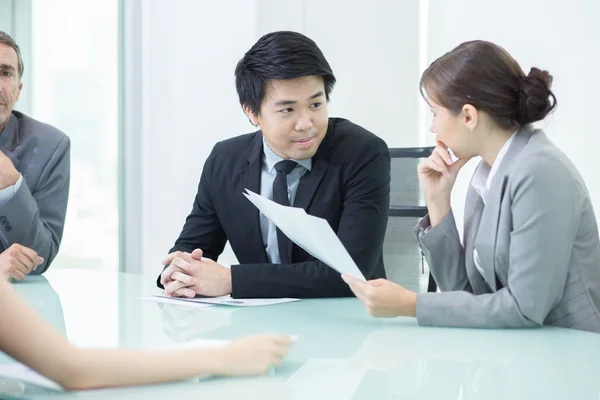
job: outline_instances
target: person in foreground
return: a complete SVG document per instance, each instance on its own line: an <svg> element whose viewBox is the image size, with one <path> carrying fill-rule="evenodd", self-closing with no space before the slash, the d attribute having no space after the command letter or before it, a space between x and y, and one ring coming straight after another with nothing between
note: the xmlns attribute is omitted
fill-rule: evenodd
<svg viewBox="0 0 600 400"><path fill-rule="evenodd" d="M600 332L600 247L596 218L586 186L573 164L548 138L542 130L534 129L530 124L542 119L556 107L556 99L550 89L552 78L547 72L533 67L527 76L514 59L502 48L488 41L465 42L432 63L422 76L421 89L434 114L431 130L437 137L438 143L431 156L418 165L418 173L429 213L415 228L417 239L442 293L414 293L386 280L363 282L347 276L343 277L353 291L367 306L372 315L381 317L416 316L420 325L455 327L498 328L521 328L551 325L596 332ZM466 198L463 247L460 241L450 203L450 193L460 169L470 158L481 155L482 160L475 171ZM452 150L458 159L453 162L447 149Z"/></svg>
<svg viewBox="0 0 600 400"><path fill-rule="evenodd" d="M196 377L204 374L229 376L240 375L255 375L264 373L272 366L278 366L288 351L292 341L289 337L278 335L268 335L256 336L241 339L221 348L210 349L157 351L147 350L88 350L76 348L25 304L11 287L4 276L0 276L0 310L4 323L0 323L0 350L69 390L79 390L97 388L158 383Z"/></svg>
<svg viewBox="0 0 600 400"><path fill-rule="evenodd" d="M170 296L182 297L230 295L237 298L324 297L352 296L352 292L336 272L292 242L242 194L248 189L280 204L304 209L307 214L326 219L367 279L384 278L383 251L390 197L390 157L387 145L381 138L346 119L328 117L327 104L336 81L328 62L314 41L297 32L279 31L266 34L257 41L237 64L235 81L240 103L247 117L259 130L217 143L206 161L192 208L179 237L163 262L165 268L156 282ZM228 268L216 262L228 240L240 264Z"/></svg>

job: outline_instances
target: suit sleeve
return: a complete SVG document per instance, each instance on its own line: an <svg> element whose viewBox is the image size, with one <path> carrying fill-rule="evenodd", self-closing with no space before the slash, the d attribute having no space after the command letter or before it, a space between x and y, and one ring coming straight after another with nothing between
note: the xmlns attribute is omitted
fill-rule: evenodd
<svg viewBox="0 0 600 400"><path fill-rule="evenodd" d="M0 227L4 246L8 247L15 243L23 245L36 251L38 255L44 258L44 262L35 269L31 274L40 274L46 271L58 252L62 237L68 200L70 179L70 140L65 136L59 143L48 162L33 193L27 184L22 184L14 196L7 202L0 206L0 216L7 222Z"/></svg>
<svg viewBox="0 0 600 400"><path fill-rule="evenodd" d="M7 187L7 188L0 190L0 206L4 204L14 197L14 196L19 189L23 182L23 177L20 173L17 182L13 185Z"/></svg>
<svg viewBox="0 0 600 400"><path fill-rule="evenodd" d="M195 197L191 213L187 217L181 233L174 246L170 249L169 253L176 251L192 252L196 248L202 249L204 256L213 260L217 260L220 254L223 252L227 239L216 212L213 201L211 188L213 175L216 169L216 161L218 157L218 143L213 149L205 163L201 176L196 197ZM158 288L165 288L160 284L160 274L157 281Z"/></svg>
<svg viewBox="0 0 600 400"><path fill-rule="evenodd" d="M337 235L367 280L372 277L381 253L387 224L390 196L390 160L389 151L384 141L376 140L371 147L364 148L362 162L351 162L348 166L345 194L341 206L342 210ZM237 265L231 266L233 297L243 298L264 297L294 297L298 298L343 297L353 296L351 290L343 281L339 273L320 261L312 261L288 265L270 264L253 264Z"/></svg>
<svg viewBox="0 0 600 400"><path fill-rule="evenodd" d="M522 169L521 176L515 176L510 190L512 219L508 260L509 264L507 286L494 293L475 295L462 291L439 293L422 293L417 296L416 315L420 325L457 327L498 328L521 328L541 326L552 308L560 301L566 282L570 258L578 228L583 203L586 197L566 167L548 157L533 156Z"/></svg>
<svg viewBox="0 0 600 400"><path fill-rule="evenodd" d="M430 270L439 288L443 291L461 290L472 291L467 275L465 265L465 258L464 249L461 243L457 229L453 212L451 210L436 226L432 227L429 220L429 215L422 219L413 231L430 268Z"/></svg>

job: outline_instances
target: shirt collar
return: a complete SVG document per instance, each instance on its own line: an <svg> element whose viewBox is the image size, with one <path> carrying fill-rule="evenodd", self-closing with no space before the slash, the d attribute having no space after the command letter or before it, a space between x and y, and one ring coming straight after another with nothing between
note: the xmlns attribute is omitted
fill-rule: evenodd
<svg viewBox="0 0 600 400"><path fill-rule="evenodd" d="M268 169L270 173L273 171L275 165L279 162L285 160L273 151L268 145L263 135L263 152ZM300 160L291 159L296 162L307 170L310 171L312 167L312 159L308 159Z"/></svg>
<svg viewBox="0 0 600 400"><path fill-rule="evenodd" d="M500 150L497 155L491 168L484 160L477 169L474 176L473 176L471 184L481 198L485 201L485 194L489 191L493 177L494 177L514 138L516 133L516 130L505 143Z"/></svg>

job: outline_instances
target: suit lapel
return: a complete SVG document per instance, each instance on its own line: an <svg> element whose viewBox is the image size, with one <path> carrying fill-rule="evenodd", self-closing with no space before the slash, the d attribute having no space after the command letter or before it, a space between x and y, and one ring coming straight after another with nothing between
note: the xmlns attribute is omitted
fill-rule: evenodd
<svg viewBox="0 0 600 400"><path fill-rule="evenodd" d="M473 256L474 244L480 224L482 214L484 207L484 203L473 187L469 184L465 206L464 242L465 256L465 265L468 277L475 294L485 293L488 291L486 287L484 279L476 268ZM481 167L481 162L477 168ZM477 169L473 175L477 174Z"/></svg>
<svg viewBox="0 0 600 400"><path fill-rule="evenodd" d="M514 138L490 184L490 189L487 195L486 200L485 209L481 218L480 229L475 241L475 248L481 249L478 253L486 281L493 291L497 291L495 267L495 258L498 227L500 216L500 210L502 201L508 182L508 178L507 174L511 166L518 155L527 143L532 134L530 128L525 127L518 132Z"/></svg>
<svg viewBox="0 0 600 400"><path fill-rule="evenodd" d="M317 151L312 158L312 166L311 170L306 172L301 178L298 186L293 207L301 208L307 210L312 201L329 165L328 157L331 146L332 138L334 134L333 129L333 123L330 119L326 134ZM292 255L293 243L288 240L287 250L289 259L292 260Z"/></svg>
<svg viewBox="0 0 600 400"><path fill-rule="evenodd" d="M328 167L328 163L322 159L318 159L313 165L312 169L304 174L300 180L298 187L294 204L294 207L302 208L306 210L310 204L321 181Z"/></svg>
<svg viewBox="0 0 600 400"><path fill-rule="evenodd" d="M307 210L323 177L327 169L328 163L322 159L313 160L314 161L311 171L307 171L300 180L297 190L296 196L293 207L301 208ZM292 260L293 241L289 240L287 242L287 250L288 260Z"/></svg>
<svg viewBox="0 0 600 400"><path fill-rule="evenodd" d="M14 114L10 114L9 121L5 127L0 135L0 146L5 154L10 158L13 163L14 167L18 169L20 163L20 159L13 153L14 149L19 145L20 141L18 126L18 122L17 118Z"/></svg>
<svg viewBox="0 0 600 400"><path fill-rule="evenodd" d="M256 193L260 193L262 153L262 132L257 132L250 145L245 155L249 163L240 171L240 186L236 191L236 196L238 195L243 199L240 203L240 210L242 217L243 227L245 225L247 242L254 251L257 258L257 263L267 263L268 260L262 239L260 227L260 213L254 205L243 196L246 188Z"/></svg>
<svg viewBox="0 0 600 400"><path fill-rule="evenodd" d="M307 171L300 180L297 190L294 207L302 208L306 210L310 204L323 177L329 165L329 162L328 158L334 133L333 128L333 122L330 120L327 132L315 155L312 159L313 163L311 171Z"/></svg>

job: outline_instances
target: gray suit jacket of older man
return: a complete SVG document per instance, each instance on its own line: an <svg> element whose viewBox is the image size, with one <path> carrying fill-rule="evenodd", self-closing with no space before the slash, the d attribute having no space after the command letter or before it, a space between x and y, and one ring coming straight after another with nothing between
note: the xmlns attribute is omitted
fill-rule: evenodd
<svg viewBox="0 0 600 400"><path fill-rule="evenodd" d="M422 293L417 296L416 312L419 324L434 326L496 328L514 328L550 325L600 332L600 245L596 220L589 194L582 178L568 158L552 144L543 131L524 126L517 133L492 180L485 206L473 186L468 189L462 247L452 211L431 230L425 231L430 224L427 216L415 227L415 233L435 279L443 293ZM476 248L483 275L477 270L473 257Z"/></svg>
<svg viewBox="0 0 600 400"><path fill-rule="evenodd" d="M69 192L70 168L70 142L68 137L57 129L28 117L21 113L13 111L8 123L0 135L0 150L11 159L15 167L23 175L23 181L15 195L5 204L0 205L0 253L15 243L34 249L44 259L44 263L37 267L32 273L39 274L46 270L58 252L62 236Z"/></svg>

